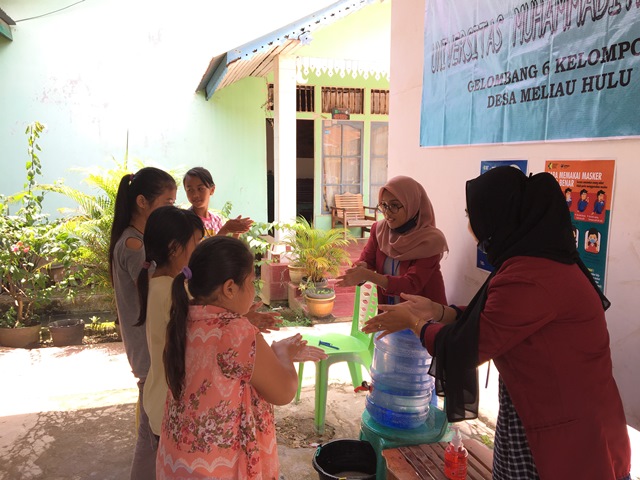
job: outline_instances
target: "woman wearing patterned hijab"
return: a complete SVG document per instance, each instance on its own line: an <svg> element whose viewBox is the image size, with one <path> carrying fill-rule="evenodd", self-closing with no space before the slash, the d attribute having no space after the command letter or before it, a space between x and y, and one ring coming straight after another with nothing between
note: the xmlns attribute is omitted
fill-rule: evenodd
<svg viewBox="0 0 640 480"><path fill-rule="evenodd" d="M440 267L440 261L444 252L448 251L447 243L443 233L437 229L432 205L422 185L409 177L397 176L388 181L379 193L378 210L384 215L384 219L373 225L368 241L355 265L339 278L338 286L351 286L370 281L378 285L378 295L379 303L395 303L400 301L400 292L426 296L439 302L446 303L445 289Z"/></svg>
<svg viewBox="0 0 640 480"><path fill-rule="evenodd" d="M381 308L388 311L370 320L362 331L387 333L411 327L434 357L430 373L436 377L436 391L445 397L448 420L458 421L477 417L478 404L477 365L493 358L500 375L500 408L497 421L494 455L494 479L559 479L564 478L614 480L630 478L630 446L622 403L613 375L605 311L610 304L578 256L566 201L555 179L548 172L526 177L521 171L511 167L498 167L467 183L467 207L470 229L495 269L465 309L452 308L421 297L408 296L403 304ZM441 316L443 320L437 324L430 320Z"/></svg>

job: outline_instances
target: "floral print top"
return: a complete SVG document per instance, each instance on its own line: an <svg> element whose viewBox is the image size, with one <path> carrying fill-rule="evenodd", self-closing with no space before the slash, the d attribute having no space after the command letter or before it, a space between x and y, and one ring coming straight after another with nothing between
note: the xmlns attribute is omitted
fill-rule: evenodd
<svg viewBox="0 0 640 480"><path fill-rule="evenodd" d="M158 479L193 479L197 478L270 480L278 478L278 461L273 406L264 400L250 384L255 362L257 329L244 317L215 306L194 305L190 307L187 329L184 388L180 399L174 400L170 390L167 397L158 451L156 472Z"/></svg>

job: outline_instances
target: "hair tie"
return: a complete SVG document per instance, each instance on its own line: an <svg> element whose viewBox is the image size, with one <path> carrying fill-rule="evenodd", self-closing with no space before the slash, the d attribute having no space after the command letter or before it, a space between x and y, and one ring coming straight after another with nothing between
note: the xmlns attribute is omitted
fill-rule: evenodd
<svg viewBox="0 0 640 480"><path fill-rule="evenodd" d="M142 264L142 267L143 269L148 270L150 268L151 264L150 262L146 261Z"/></svg>
<svg viewBox="0 0 640 480"><path fill-rule="evenodd" d="M186 279L189 280L192 278L192 272L188 266L184 266L186 267L183 267L182 272Z"/></svg>
<svg viewBox="0 0 640 480"><path fill-rule="evenodd" d="M134 175L133 173L129 175L130 184L134 179L135 173Z"/></svg>

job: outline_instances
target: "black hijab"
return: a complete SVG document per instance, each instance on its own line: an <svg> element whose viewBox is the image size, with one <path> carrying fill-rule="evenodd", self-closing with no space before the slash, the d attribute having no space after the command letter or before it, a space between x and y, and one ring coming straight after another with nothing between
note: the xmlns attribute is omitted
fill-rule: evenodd
<svg viewBox="0 0 640 480"><path fill-rule="evenodd" d="M480 315L485 305L488 285L504 261L515 256L527 256L547 258L565 264L578 264L599 295L605 310L610 306L610 302L601 292L577 252L570 217L565 198L556 180L549 173L542 173L527 177L517 168L507 166L495 168L466 183L467 209L471 227L478 241L478 246L486 252L489 261L495 269L471 301L458 321L442 328L435 339L435 354L430 371L436 378L436 390L439 395L445 395L448 420L452 422L477 418L478 404L478 328Z"/></svg>

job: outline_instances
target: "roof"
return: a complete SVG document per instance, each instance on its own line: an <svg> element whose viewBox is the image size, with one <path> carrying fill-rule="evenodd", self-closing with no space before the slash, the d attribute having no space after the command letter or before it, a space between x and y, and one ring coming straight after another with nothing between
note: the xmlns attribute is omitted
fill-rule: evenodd
<svg viewBox="0 0 640 480"><path fill-rule="evenodd" d="M16 25L15 21L13 20L0 8L0 19L9 25Z"/></svg>
<svg viewBox="0 0 640 480"><path fill-rule="evenodd" d="M0 7L0 36L7 38L9 40L13 40L10 25L16 25L15 21L9 17Z"/></svg>
<svg viewBox="0 0 640 480"><path fill-rule="evenodd" d="M249 76L259 77L265 76L272 70L274 58L278 55L294 53L299 47L305 45L309 33L319 28L329 25L346 16L370 4L376 0L341 0L327 7L246 44L233 49L223 54L213 57L196 91L203 91L208 100L217 90Z"/></svg>

